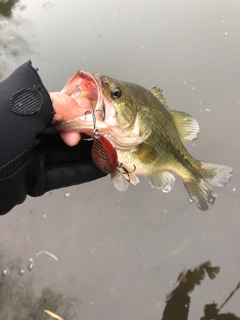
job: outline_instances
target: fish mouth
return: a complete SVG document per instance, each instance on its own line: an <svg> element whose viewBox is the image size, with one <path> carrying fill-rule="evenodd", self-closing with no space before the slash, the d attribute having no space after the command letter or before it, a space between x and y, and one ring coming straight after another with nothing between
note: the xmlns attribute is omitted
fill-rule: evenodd
<svg viewBox="0 0 240 320"><path fill-rule="evenodd" d="M106 85L107 79L106 77L100 74L92 74L81 70L74 74L74 75L66 84L62 90L62 92L76 100L82 110L82 115L77 118L69 120L55 122L54 125L60 131L75 131L83 133L91 137L96 137L96 133L103 135L113 144L113 146L119 149L130 149L144 141L150 134L152 130L147 130L145 134L140 134L140 116L136 111L136 116L132 123L129 127L122 128L117 121L118 112L107 95L104 95L104 85Z"/></svg>
<svg viewBox="0 0 240 320"><path fill-rule="evenodd" d="M106 132L108 126L104 123L105 117L105 108L104 99L101 88L101 83L100 74L93 74L80 70L69 80L61 91L71 97L78 101L81 108L85 111L84 115L74 119L62 121L59 121L55 124L59 130L68 131L79 131L87 134L88 135L93 136L94 129L98 129L102 134ZM92 109L86 109L86 99L91 102Z"/></svg>

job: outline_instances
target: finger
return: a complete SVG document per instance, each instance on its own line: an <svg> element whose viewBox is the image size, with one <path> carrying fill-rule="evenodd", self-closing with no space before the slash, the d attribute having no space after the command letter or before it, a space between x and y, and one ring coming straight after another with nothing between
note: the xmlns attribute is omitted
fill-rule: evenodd
<svg viewBox="0 0 240 320"><path fill-rule="evenodd" d="M65 144L67 144L69 146L74 146L78 144L81 138L81 137L80 133L76 132L65 132L61 131L60 134L61 137Z"/></svg>
<svg viewBox="0 0 240 320"><path fill-rule="evenodd" d="M80 111L76 109L76 110L81 113L77 116L81 116L86 114L86 112L91 112L93 108L93 104L92 103L90 99L89 101L89 99L85 97L83 97L75 99L76 102L80 108Z"/></svg>
<svg viewBox="0 0 240 320"><path fill-rule="evenodd" d="M61 121L73 119L84 115L87 111L91 111L92 109L92 104L90 100L84 97L85 98L80 98L76 100L72 98L64 93L60 92L52 92L54 93L50 93L50 95L52 102L53 107L56 113L54 114L53 121Z"/></svg>

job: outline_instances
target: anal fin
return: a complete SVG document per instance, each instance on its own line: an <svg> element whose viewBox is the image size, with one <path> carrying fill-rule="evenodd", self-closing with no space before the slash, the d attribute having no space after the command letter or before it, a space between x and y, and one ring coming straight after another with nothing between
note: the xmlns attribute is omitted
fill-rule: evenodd
<svg viewBox="0 0 240 320"><path fill-rule="evenodd" d="M170 172L166 171L160 171L154 173L149 176L148 177L150 185L154 188L160 189L161 190L166 193L170 192L175 182L175 178Z"/></svg>

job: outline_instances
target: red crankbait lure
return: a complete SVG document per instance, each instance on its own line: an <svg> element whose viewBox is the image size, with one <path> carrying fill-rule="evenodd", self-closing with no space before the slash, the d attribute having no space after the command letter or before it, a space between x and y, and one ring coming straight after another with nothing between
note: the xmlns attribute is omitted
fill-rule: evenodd
<svg viewBox="0 0 240 320"><path fill-rule="evenodd" d="M92 158L96 166L102 171L106 173L113 174L117 171L117 153L115 149L112 145L104 136L100 135L98 137L96 136L94 137L93 144L91 151Z"/></svg>
<svg viewBox="0 0 240 320"><path fill-rule="evenodd" d="M128 188L129 182L122 173L118 171L118 159L116 150L113 146L109 140L99 133L99 131L96 127L96 121L95 116L93 111L92 113L94 128L94 135L92 148L91 153L93 161L98 168L102 171L106 173L111 174L111 179L115 187L120 191L124 191Z"/></svg>

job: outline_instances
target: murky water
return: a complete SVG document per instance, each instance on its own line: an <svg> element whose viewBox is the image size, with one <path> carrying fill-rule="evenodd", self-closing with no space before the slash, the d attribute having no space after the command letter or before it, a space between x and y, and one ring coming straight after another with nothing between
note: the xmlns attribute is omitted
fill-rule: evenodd
<svg viewBox="0 0 240 320"><path fill-rule="evenodd" d="M188 148L195 157L209 162L226 164L234 167L234 175L228 187L216 190L219 196L213 207L205 214L189 203L187 194L179 178L170 194L151 189L145 178L135 187L131 186L126 193L118 193L111 184L109 177L82 185L50 192L40 198L31 198L1 218L0 247L0 319L52 319L44 310L49 310L65 320L86 319L142 320L149 319L224 319L220 314L233 313L240 318L239 296L240 264L239 246L240 240L239 180L240 132L239 128L240 110L240 67L239 63L240 45L240 3L234 0L146 1L41 1L13 0L0 2L0 78L2 79L22 63L31 58L49 91L60 90L77 69L106 74L113 77L137 83L149 88L157 83L162 87L170 107L190 113L200 123L201 133L198 140L188 144ZM226 319L233 319L228 314Z"/></svg>

